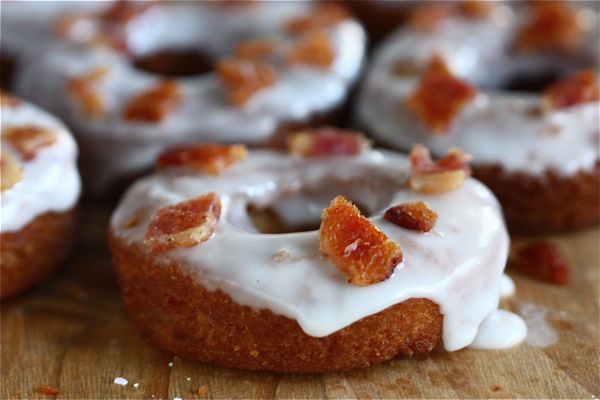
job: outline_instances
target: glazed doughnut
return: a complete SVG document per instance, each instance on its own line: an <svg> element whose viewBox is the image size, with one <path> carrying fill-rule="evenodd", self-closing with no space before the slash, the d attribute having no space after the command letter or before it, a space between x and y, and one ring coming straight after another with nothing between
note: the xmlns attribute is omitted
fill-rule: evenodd
<svg viewBox="0 0 600 400"><path fill-rule="evenodd" d="M153 4L134 2L128 7L118 2L117 10L97 16L68 17L62 27L68 36L63 42L50 47L27 62L17 80L17 91L60 115L73 129L80 142L84 177L93 193L104 193L113 181L144 172L161 149L170 144L193 141L271 145L284 142L285 132L294 127L332 119L346 99L351 84L357 76L363 61L365 37L362 27L340 6L307 2L255 3L229 5L225 2L164 2ZM197 63L199 69L194 76L170 77L155 73L167 64L171 69ZM216 73L206 72L200 51L206 51L211 59L219 59ZM173 54L179 51L195 52L172 63L159 56L165 52ZM190 71L170 70L176 75Z"/></svg>
<svg viewBox="0 0 600 400"><path fill-rule="evenodd" d="M76 166L77 149L73 139L62 123L52 116L36 107L3 93L1 97L2 136L1 173L1 201L2 207L0 275L0 297L4 298L17 293L45 279L57 268L67 255L72 240L75 215L74 209L80 192L80 181Z"/></svg>
<svg viewBox="0 0 600 400"><path fill-rule="evenodd" d="M356 113L359 124L382 145L406 151L415 143L425 143L435 155L441 155L451 146L457 146L474 156L474 175L493 190L503 206L510 231L517 233L538 233L576 229L596 224L600 219L599 105L596 73L585 68L598 69L598 14L586 8L571 8L563 3L534 2L532 7L517 13L507 6L495 4L487 16L479 18L467 17L456 12L426 30L411 25L399 30L386 40L377 50L358 98ZM555 82L535 82L539 77L558 74Z"/></svg>
<svg viewBox="0 0 600 400"><path fill-rule="evenodd" d="M508 237L496 199L486 187L470 177L460 151L454 150L436 165L421 146L414 151L412 168L407 158L391 152L370 150L359 135L323 128L316 133L298 133L289 143L293 154L270 150L252 150L230 145L206 145L175 148L158 157L158 172L136 182L126 193L111 218L109 243L128 313L146 338L158 347L187 358L240 369L307 372L333 371L369 366L400 354L427 353L442 342L452 352L472 343L481 322L498 308L500 283L507 256ZM249 210L267 210L279 220L267 235ZM354 200L370 218L365 218L346 198Z"/></svg>

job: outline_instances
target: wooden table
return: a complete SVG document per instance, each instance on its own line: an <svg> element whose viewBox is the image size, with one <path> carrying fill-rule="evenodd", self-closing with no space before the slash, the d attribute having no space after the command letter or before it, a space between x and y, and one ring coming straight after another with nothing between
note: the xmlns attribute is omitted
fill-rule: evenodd
<svg viewBox="0 0 600 400"><path fill-rule="evenodd" d="M467 350L451 353L437 350L427 357L401 358L373 368L333 374L286 375L237 371L191 362L159 352L143 341L127 318L111 268L104 238L108 210L98 206L87 206L83 212L77 250L66 266L47 284L20 297L2 304L1 329L1 398L144 398L148 399L237 398L447 398L465 397L588 398L600 395L599 277L600 261L599 249L600 235L598 229L556 237L572 265L572 283L567 287L560 287L536 281L509 270L517 285L517 295L505 301L504 307L527 313L532 335L529 339L538 346L526 343L512 349L500 351ZM59 388L59 395L41 394L37 388L41 384ZM126 378L129 384L121 385L113 383L116 377ZM204 397L197 394L200 386L208 390Z"/></svg>

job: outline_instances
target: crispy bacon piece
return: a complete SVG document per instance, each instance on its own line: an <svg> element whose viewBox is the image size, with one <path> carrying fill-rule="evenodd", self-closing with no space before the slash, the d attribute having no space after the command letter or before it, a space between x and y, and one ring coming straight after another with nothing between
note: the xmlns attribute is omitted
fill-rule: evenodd
<svg viewBox="0 0 600 400"><path fill-rule="evenodd" d="M493 6L492 2L479 0L463 0L458 5L458 10L460 14L466 17L471 18L483 18L488 16L491 12Z"/></svg>
<svg viewBox="0 0 600 400"><path fill-rule="evenodd" d="M531 17L529 21L518 34L516 40L516 48L521 51L569 50L580 43L583 32L577 20L577 13L575 9L567 4L563 1L537 1L530 4Z"/></svg>
<svg viewBox="0 0 600 400"><path fill-rule="evenodd" d="M337 196L323 212L320 230L320 250L347 278L352 284L360 286L368 285L383 281L389 278L398 264L403 260L402 252L398 244L392 241L370 221L361 215L359 209L342 196Z"/></svg>
<svg viewBox="0 0 600 400"><path fill-rule="evenodd" d="M22 168L11 154L3 150L0 153L0 191L4 191L9 189L22 180Z"/></svg>
<svg viewBox="0 0 600 400"><path fill-rule="evenodd" d="M262 59L271 55L275 52L276 48L276 44L274 40L270 39L260 38L258 39L252 39L248 40L238 43L236 48L235 55L238 59L253 60Z"/></svg>
<svg viewBox="0 0 600 400"><path fill-rule="evenodd" d="M550 241L538 241L530 243L518 250L516 266L521 270L531 276L541 280L560 285L567 285L570 280L570 267L560 249L556 244Z"/></svg>
<svg viewBox="0 0 600 400"><path fill-rule="evenodd" d="M214 175L218 175L230 166L246 157L248 152L247 147L243 145L198 144L200 145L181 146L169 149L158 156L156 164L159 171L171 167L183 167L188 169L195 170Z"/></svg>
<svg viewBox="0 0 600 400"><path fill-rule="evenodd" d="M144 243L154 252L164 251L169 249L191 247L208 240L215 231L221 212L221 204L217 193L212 192L202 196L180 203L164 207L156 211L149 226L144 238Z"/></svg>
<svg viewBox="0 0 600 400"><path fill-rule="evenodd" d="M394 206L387 209L384 215L384 219L404 228L422 232L429 232L435 224L437 220L437 213L430 209L426 203L419 201L420 202L409 203L405 203Z"/></svg>
<svg viewBox="0 0 600 400"><path fill-rule="evenodd" d="M477 92L475 87L464 81L456 78L450 73L442 58L438 56L434 56L415 91L407 98L407 105L422 121L433 133L440 134L444 133L449 127L451 123L468 103L474 98Z"/></svg>
<svg viewBox="0 0 600 400"><path fill-rule="evenodd" d="M357 155L370 147L370 143L362 134L353 131L330 127L319 127L298 132L290 136L288 143L288 150L290 153L310 158L311 157L349 155Z"/></svg>
<svg viewBox="0 0 600 400"><path fill-rule="evenodd" d="M230 98L233 104L239 107L247 103L258 91L275 83L276 79L276 74L275 70L270 64L260 61L256 61L233 59L227 59L219 62L217 66L217 73L227 87L229 91Z"/></svg>
<svg viewBox="0 0 600 400"><path fill-rule="evenodd" d="M182 101L182 94L179 85L176 81L168 80L163 80L154 87L137 95L129 102L124 111L123 116L126 120L154 123L158 123L164 119L167 115L178 107Z"/></svg>
<svg viewBox="0 0 600 400"><path fill-rule="evenodd" d="M564 109L582 103L598 101L600 96L597 74L592 70L584 70L568 78L560 80L551 84L544 90L541 101L542 101L542 109L549 110Z"/></svg>
<svg viewBox="0 0 600 400"><path fill-rule="evenodd" d="M32 160L36 155L38 150L51 145L56 142L57 138L56 132L52 130L33 125L25 125L23 126L10 126L5 128L2 132L3 139L5 140L19 152L24 160Z"/></svg>
<svg viewBox="0 0 600 400"><path fill-rule="evenodd" d="M0 107L7 107L14 108L18 106L20 104L20 100L3 90L0 90Z"/></svg>
<svg viewBox="0 0 600 400"><path fill-rule="evenodd" d="M428 149L423 144L418 144L413 147L410 154L411 168L411 174L408 181L409 187L414 191L425 194L431 194L444 192L456 189L463 186L465 180L471 173L471 169L469 163L471 156L463 153L458 148L450 148L446 156L436 161L432 160Z"/></svg>
<svg viewBox="0 0 600 400"><path fill-rule="evenodd" d="M316 30L321 30L335 25L351 17L350 12L344 7L339 4L329 2L325 2L318 5L313 12L309 15L293 18L286 22L284 26L285 31L292 34L298 34L305 33Z"/></svg>
<svg viewBox="0 0 600 400"><path fill-rule="evenodd" d="M426 31L431 31L437 28L439 24L455 15L455 8L448 4L430 4L417 7L415 7L411 12L408 19L408 23L417 30Z"/></svg>
<svg viewBox="0 0 600 400"><path fill-rule="evenodd" d="M308 65L320 68L327 68L332 64L335 58L334 50L328 35L322 31L311 31L301 38L295 46L291 48L286 57L287 63L291 65Z"/></svg>
<svg viewBox="0 0 600 400"><path fill-rule="evenodd" d="M75 98L79 103L84 113L91 118L98 118L105 114L105 102L100 92L94 87L94 83L106 76L110 70L108 67L104 66L92 70L82 75L71 78L67 81L68 90Z"/></svg>

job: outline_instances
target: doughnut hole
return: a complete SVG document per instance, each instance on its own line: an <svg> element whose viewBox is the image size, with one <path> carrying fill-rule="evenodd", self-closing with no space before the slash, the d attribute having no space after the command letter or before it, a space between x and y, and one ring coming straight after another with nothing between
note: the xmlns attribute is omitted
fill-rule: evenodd
<svg viewBox="0 0 600 400"><path fill-rule="evenodd" d="M295 190L285 190L265 203L254 202L251 198L246 204L246 213L253 229L256 233L271 234L280 234L318 230L321 222L321 213L337 195L342 195L354 203L366 218L386 209L391 202L394 191L398 188L398 183L390 177L364 177L344 181L331 177L317 184L306 184Z"/></svg>
<svg viewBox="0 0 600 400"><path fill-rule="evenodd" d="M185 49L162 49L132 57L132 63L137 69L157 75L171 77L187 77L201 75L214 71L215 59L208 51L198 48L187 48Z"/></svg>

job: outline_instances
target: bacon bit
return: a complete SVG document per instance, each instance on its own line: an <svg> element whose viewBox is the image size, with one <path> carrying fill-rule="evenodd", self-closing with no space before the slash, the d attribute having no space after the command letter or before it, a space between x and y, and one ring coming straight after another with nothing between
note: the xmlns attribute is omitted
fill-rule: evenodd
<svg viewBox="0 0 600 400"><path fill-rule="evenodd" d="M570 50L579 43L582 37L582 30L577 20L577 11L562 1L543 1L541 2L536 2L530 7L532 15L528 24L526 24L517 36L516 43L517 50L524 51L565 50Z"/></svg>
<svg viewBox="0 0 600 400"><path fill-rule="evenodd" d="M163 170L172 167L184 167L193 170L199 171L213 175L218 175L230 166L246 157L248 153L248 148L244 145L199 144L201 145L182 146L170 149L162 153L157 159L156 165L159 170Z"/></svg>
<svg viewBox="0 0 600 400"><path fill-rule="evenodd" d="M181 104L182 98L182 94L179 86L176 81L168 80L163 80L154 87L148 90L142 92L137 95L129 102L124 111L123 118L127 120L140 121L144 122L157 123L163 120L167 115Z"/></svg>
<svg viewBox="0 0 600 400"><path fill-rule="evenodd" d="M41 394L47 395L54 396L58 395L60 392L59 388L53 386L42 384L41 384L36 387L36 391Z"/></svg>
<svg viewBox="0 0 600 400"><path fill-rule="evenodd" d="M472 157L455 148L449 149L447 155L437 161L433 161L427 148L423 144L418 144L413 147L410 154L411 168L411 175L409 178L408 184L411 189L422 194L431 194L444 192L453 190L463 186L465 180L471 173L471 169L468 163Z"/></svg>
<svg viewBox="0 0 600 400"><path fill-rule="evenodd" d="M566 79L563 79L551 84L545 89L541 100L543 109L548 111L567 108L582 103L598 101L600 97L597 74L591 70L584 70Z"/></svg>
<svg viewBox="0 0 600 400"><path fill-rule="evenodd" d="M270 39L258 38L260 39L253 39L244 41L238 44L235 52L235 56L240 59L251 60L255 60L259 59L264 58L273 54L276 48L276 44L274 40Z"/></svg>
<svg viewBox="0 0 600 400"><path fill-rule="evenodd" d="M201 386L200 386L197 391L198 395L202 397L206 397L208 394L208 387L205 385Z"/></svg>
<svg viewBox="0 0 600 400"><path fill-rule="evenodd" d="M68 90L79 102L84 113L91 118L98 118L105 114L105 102L99 91L94 86L94 82L99 80L106 76L110 70L109 67L104 66L92 70L82 75L71 78L67 81Z"/></svg>
<svg viewBox="0 0 600 400"><path fill-rule="evenodd" d="M460 14L466 17L471 18L482 18L487 17L490 15L493 6L491 2L479 0L463 0L458 6L458 10Z"/></svg>
<svg viewBox="0 0 600 400"><path fill-rule="evenodd" d="M408 21L409 24L416 29L427 32L431 31L437 28L441 23L455 15L455 11L453 7L445 4L430 4L413 9L409 16Z"/></svg>
<svg viewBox="0 0 600 400"><path fill-rule="evenodd" d="M407 99L408 106L429 128L434 134L443 134L449 127L451 122L461 111L475 96L477 92L475 87L466 82L456 78L451 74L443 60L439 56L434 56L431 61L417 88Z"/></svg>
<svg viewBox="0 0 600 400"><path fill-rule="evenodd" d="M337 196L323 212L320 230L320 249L323 255L329 257L334 265L347 277L348 281L357 286L364 286L383 281L389 278L398 264L403 260L402 252L398 244L392 241L371 222L360 214L359 209L342 196Z"/></svg>
<svg viewBox="0 0 600 400"><path fill-rule="evenodd" d="M234 59L227 59L219 62L217 66L217 73L226 86L228 87L230 98L233 104L239 107L247 103L255 93L262 89L271 85L276 81L276 73L274 68L269 64L264 62Z"/></svg>
<svg viewBox="0 0 600 400"><path fill-rule="evenodd" d="M146 216L146 215L148 211L146 208L138 208L125 223L122 228L128 229L132 229L138 226Z"/></svg>
<svg viewBox="0 0 600 400"><path fill-rule="evenodd" d="M3 90L0 90L0 107L5 107L14 108L20 105L21 101L17 98L15 97Z"/></svg>
<svg viewBox="0 0 600 400"><path fill-rule="evenodd" d="M22 180L22 169L13 156L9 153L2 150L0 153L0 191L4 191L9 189Z"/></svg>
<svg viewBox="0 0 600 400"><path fill-rule="evenodd" d="M570 267L560 249L555 243L548 241L538 241L530 243L518 251L516 264L518 268L533 277L541 280L560 285L567 285L570 280Z"/></svg>
<svg viewBox="0 0 600 400"><path fill-rule="evenodd" d="M422 232L429 232L435 224L437 220L437 213L430 209L426 203L419 201L420 202L409 203L405 203L394 206L387 209L384 215L384 219L404 228Z"/></svg>
<svg viewBox="0 0 600 400"><path fill-rule="evenodd" d="M221 204L217 193L212 192L197 198L162 208L155 212L143 242L149 247L152 252L157 252L176 248L191 247L209 239L215 230L221 213Z"/></svg>
<svg viewBox="0 0 600 400"><path fill-rule="evenodd" d="M152 5L150 1L149 3L136 1L119 0L114 2L112 6L98 15L99 19L105 23L114 24L126 24L134 18L138 16L148 9Z"/></svg>
<svg viewBox="0 0 600 400"><path fill-rule="evenodd" d="M351 15L348 9L338 4L328 2L317 5L310 15L293 18L286 22L284 26L285 31L291 34L295 34L306 33L312 31L325 29L335 25L351 17Z"/></svg>
<svg viewBox="0 0 600 400"><path fill-rule="evenodd" d="M334 50L330 40L327 34L321 31L312 31L305 35L288 53L286 57L287 64L294 65L302 64L322 68L327 68L333 63L335 56Z"/></svg>
<svg viewBox="0 0 600 400"><path fill-rule="evenodd" d="M291 135L288 141L288 151L293 154L309 158L312 157L349 155L357 155L370 147L370 143L362 134L353 131L330 127L321 127L298 132Z"/></svg>
<svg viewBox="0 0 600 400"><path fill-rule="evenodd" d="M32 125L26 125L24 126L14 126L6 127L2 132L3 138L19 152L24 160L31 160L35 157L38 150L51 145L56 142L57 136L55 131Z"/></svg>

